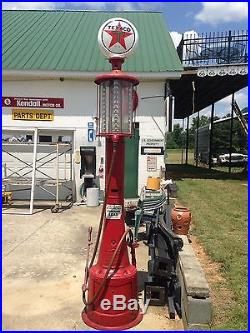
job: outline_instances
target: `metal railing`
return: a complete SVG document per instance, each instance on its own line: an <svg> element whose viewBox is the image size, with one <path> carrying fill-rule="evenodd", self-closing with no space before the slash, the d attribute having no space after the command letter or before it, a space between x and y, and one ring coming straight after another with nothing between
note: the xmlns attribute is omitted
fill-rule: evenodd
<svg viewBox="0 0 250 333"><path fill-rule="evenodd" d="M177 51L181 61L185 67L196 67L214 65L241 64L248 64L248 30L236 31L231 31L218 33L201 33L203 34L194 33L189 35L183 36L181 41L177 48Z"/></svg>

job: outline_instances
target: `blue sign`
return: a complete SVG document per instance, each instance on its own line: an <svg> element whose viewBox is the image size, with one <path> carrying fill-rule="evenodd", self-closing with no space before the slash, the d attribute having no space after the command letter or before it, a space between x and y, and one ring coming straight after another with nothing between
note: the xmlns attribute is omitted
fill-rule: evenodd
<svg viewBox="0 0 250 333"><path fill-rule="evenodd" d="M88 142L93 142L95 138L95 130L93 129L88 129Z"/></svg>
<svg viewBox="0 0 250 333"><path fill-rule="evenodd" d="M88 127L89 129L93 129L94 127L94 122L88 122Z"/></svg>

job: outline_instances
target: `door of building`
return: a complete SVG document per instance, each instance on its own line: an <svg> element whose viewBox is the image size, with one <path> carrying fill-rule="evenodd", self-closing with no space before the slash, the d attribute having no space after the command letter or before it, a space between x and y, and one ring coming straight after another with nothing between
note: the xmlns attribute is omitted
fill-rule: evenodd
<svg viewBox="0 0 250 333"><path fill-rule="evenodd" d="M125 141L125 198L137 198L138 196L138 162L139 140L139 124L136 124L135 132L133 138L126 138Z"/></svg>

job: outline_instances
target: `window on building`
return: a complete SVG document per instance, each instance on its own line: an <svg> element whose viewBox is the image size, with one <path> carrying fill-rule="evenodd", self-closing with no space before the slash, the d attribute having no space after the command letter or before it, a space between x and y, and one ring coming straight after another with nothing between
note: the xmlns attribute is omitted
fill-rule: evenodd
<svg viewBox="0 0 250 333"><path fill-rule="evenodd" d="M33 135L26 135L26 141L28 142L32 142L33 140Z"/></svg>
<svg viewBox="0 0 250 333"><path fill-rule="evenodd" d="M39 135L39 143L48 143L52 142L52 136L44 135Z"/></svg>
<svg viewBox="0 0 250 333"><path fill-rule="evenodd" d="M58 142L67 143L71 143L71 141L72 141L70 136L59 136L58 138Z"/></svg>

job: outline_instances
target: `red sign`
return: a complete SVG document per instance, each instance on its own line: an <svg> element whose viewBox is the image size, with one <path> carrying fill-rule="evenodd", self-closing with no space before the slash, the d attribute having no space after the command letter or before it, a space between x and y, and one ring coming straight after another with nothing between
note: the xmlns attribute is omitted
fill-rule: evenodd
<svg viewBox="0 0 250 333"><path fill-rule="evenodd" d="M2 97L2 107L12 107L33 108L64 108L64 99L62 98L54 98L34 97Z"/></svg>

